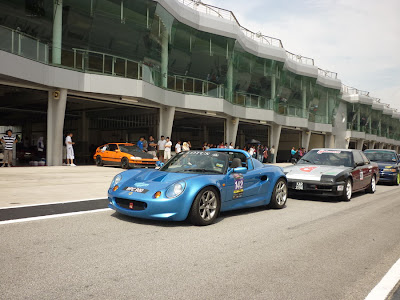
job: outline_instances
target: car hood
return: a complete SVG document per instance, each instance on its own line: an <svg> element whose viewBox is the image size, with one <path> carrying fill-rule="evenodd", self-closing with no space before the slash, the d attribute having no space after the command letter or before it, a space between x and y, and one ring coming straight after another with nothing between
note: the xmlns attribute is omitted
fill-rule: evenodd
<svg viewBox="0 0 400 300"><path fill-rule="evenodd" d="M314 181L320 181L322 175L329 175L333 176L337 175L342 172L349 169L349 167L339 166L334 166L306 164L297 165L283 168L285 173L286 173L286 177L290 180L291 179L298 179Z"/></svg>
<svg viewBox="0 0 400 300"><path fill-rule="evenodd" d="M181 180L186 180L200 176L203 174L196 174L176 173L164 172L156 170L151 170L145 169L143 170L137 170L129 171L122 173L123 178L123 182L121 184L122 188L129 187L134 187L143 188L151 190L153 189L160 190L167 187L173 183L177 182Z"/></svg>
<svg viewBox="0 0 400 300"><path fill-rule="evenodd" d="M153 155L145 152L133 151L129 152L122 152L131 156L140 157L143 159L153 159Z"/></svg>

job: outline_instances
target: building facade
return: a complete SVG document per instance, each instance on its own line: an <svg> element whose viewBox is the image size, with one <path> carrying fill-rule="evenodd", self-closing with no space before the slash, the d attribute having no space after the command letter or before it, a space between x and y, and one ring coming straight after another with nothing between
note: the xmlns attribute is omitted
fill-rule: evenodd
<svg viewBox="0 0 400 300"><path fill-rule="evenodd" d="M400 114L366 92L344 86L335 73L318 68L312 59L294 54L286 50L281 40L252 32L241 26L232 12L192 0L29 0L0 0L0 99L1 126L19 126L26 145L32 146L40 136L46 137L47 165L58 165L62 163L62 143L64 134L74 132L78 156L83 162L90 162L93 148L105 142L136 141L141 135L170 136L174 143L178 140L190 140L194 148L200 148L203 143L232 143L242 147L252 138L260 140L262 144L275 147L278 161L287 161L291 147L382 148L398 149L400 142Z"/></svg>

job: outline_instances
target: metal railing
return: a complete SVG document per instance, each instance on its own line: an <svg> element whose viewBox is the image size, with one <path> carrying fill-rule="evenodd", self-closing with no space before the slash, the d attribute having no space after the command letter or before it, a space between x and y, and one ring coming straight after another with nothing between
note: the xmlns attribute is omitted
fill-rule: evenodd
<svg viewBox="0 0 400 300"><path fill-rule="evenodd" d="M297 62L304 64L310 65L314 65L314 59L306 57L292 53L293 52L286 51L287 56L291 59Z"/></svg>
<svg viewBox="0 0 400 300"><path fill-rule="evenodd" d="M341 92L344 94L353 95L357 94L358 95L368 96L369 98L369 93L368 91L364 91L351 87L347 86L342 84Z"/></svg>
<svg viewBox="0 0 400 300"><path fill-rule="evenodd" d="M318 68L318 74L322 76L328 77L333 79L337 79L337 73L335 72L330 72L332 71L325 70Z"/></svg>
<svg viewBox="0 0 400 300"><path fill-rule="evenodd" d="M202 2L198 0L178 0L179 2L192 9L212 16L219 17L223 19L235 22L240 28L244 35L262 44L266 44L275 46L283 48L282 40L264 35L260 32L256 33L242 26L232 11L221 8L211 5Z"/></svg>
<svg viewBox="0 0 400 300"><path fill-rule="evenodd" d="M47 64L49 60L49 48L47 44L34 37L24 33L19 30L14 30L0 25L0 49L8 52Z"/></svg>

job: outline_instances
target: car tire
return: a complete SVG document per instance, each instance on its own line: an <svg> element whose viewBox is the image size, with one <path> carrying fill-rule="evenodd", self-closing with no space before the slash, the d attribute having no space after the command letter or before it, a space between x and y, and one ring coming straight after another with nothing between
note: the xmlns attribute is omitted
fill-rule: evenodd
<svg viewBox="0 0 400 300"><path fill-rule="evenodd" d="M352 194L352 180L349 178L348 178L345 183L344 188L343 195L339 198L343 201L349 202L351 200Z"/></svg>
<svg viewBox="0 0 400 300"><path fill-rule="evenodd" d="M99 154L96 158L96 165L99 166L103 166L104 165L102 159L100 155Z"/></svg>
<svg viewBox="0 0 400 300"><path fill-rule="evenodd" d="M371 193L371 194L375 193L376 189L376 178L374 174L371 179L371 183L370 184L366 190L367 193Z"/></svg>
<svg viewBox="0 0 400 300"><path fill-rule="evenodd" d="M274 190L271 197L270 202L267 206L270 208L280 209L284 207L287 201L288 195L288 190L287 183L284 178L280 178L275 185Z"/></svg>
<svg viewBox="0 0 400 300"><path fill-rule="evenodd" d="M393 181L393 185L397 185L396 186L400 185L400 172L398 172L396 176L396 179Z"/></svg>
<svg viewBox="0 0 400 300"><path fill-rule="evenodd" d="M129 169L129 160L125 157L121 159L121 167L124 169Z"/></svg>
<svg viewBox="0 0 400 300"><path fill-rule="evenodd" d="M189 214L189 221L194 225L200 226L204 226L212 224L216 219L220 211L221 203L220 199L219 194L215 188L211 187L205 187L198 193L193 202Z"/></svg>

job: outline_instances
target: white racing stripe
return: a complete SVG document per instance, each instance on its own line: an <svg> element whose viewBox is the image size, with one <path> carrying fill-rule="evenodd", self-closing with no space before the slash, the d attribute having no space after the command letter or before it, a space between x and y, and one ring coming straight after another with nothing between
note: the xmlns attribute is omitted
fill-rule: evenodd
<svg viewBox="0 0 400 300"><path fill-rule="evenodd" d="M111 210L110 208L102 208L104 209L99 209L86 211L74 212L69 213L57 214L42 216L25 218L12 220L0 221L0 225L25 222L32 221L55 218L76 215L91 213L100 212Z"/></svg>
<svg viewBox="0 0 400 300"><path fill-rule="evenodd" d="M105 198L93 198L76 200L57 202L44 203L34 204L24 205L14 206L4 207L0 207L0 210L15 208L21 208L28 207L41 206L59 204L72 203L77 202L81 202L90 201L107 199L107 196L103 197Z"/></svg>
<svg viewBox="0 0 400 300"><path fill-rule="evenodd" d="M391 268L382 279L375 288L371 291L365 299L366 300L385 300L389 294L395 287L400 280L400 258Z"/></svg>

